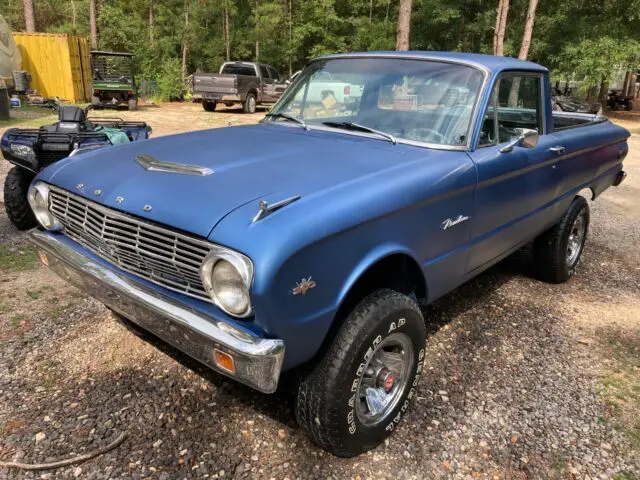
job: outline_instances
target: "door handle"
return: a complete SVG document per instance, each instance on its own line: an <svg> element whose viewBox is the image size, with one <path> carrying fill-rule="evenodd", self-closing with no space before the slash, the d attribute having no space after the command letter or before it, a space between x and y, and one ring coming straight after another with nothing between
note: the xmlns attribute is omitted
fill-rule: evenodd
<svg viewBox="0 0 640 480"><path fill-rule="evenodd" d="M559 154L563 154L565 151L567 149L563 146L555 146L548 149L551 153L552 152Z"/></svg>

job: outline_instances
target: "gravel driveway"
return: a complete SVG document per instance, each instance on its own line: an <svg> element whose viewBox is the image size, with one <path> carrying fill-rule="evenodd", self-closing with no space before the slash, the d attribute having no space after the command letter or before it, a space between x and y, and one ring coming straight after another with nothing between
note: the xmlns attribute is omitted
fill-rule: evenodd
<svg viewBox="0 0 640 480"><path fill-rule="evenodd" d="M631 153L624 165L630 176L620 188L608 190L593 206L590 236L578 274L565 285L547 285L528 277L529 257L525 249L424 310L431 325L425 371L420 381L418 396L401 427L384 445L355 459L338 459L315 447L297 427L287 392L272 396L259 394L214 374L198 373L181 366L170 357L177 352L162 353L123 329L105 308L68 286L41 265L23 236L10 226L2 208L0 220L0 459L33 463L57 460L95 450L127 432L127 439L118 448L85 463L52 471L28 472L0 468L0 478L337 478L373 478L606 479L627 480L640 478L640 405L640 248L640 133L631 138ZM159 134L190 128L206 128L214 118L223 126L231 114L207 113L192 104L144 110L135 118L155 114L154 131ZM634 391L624 382L611 386L629 371ZM640 121L627 120L625 126L638 129ZM236 115L241 122L256 121L252 118Z"/></svg>

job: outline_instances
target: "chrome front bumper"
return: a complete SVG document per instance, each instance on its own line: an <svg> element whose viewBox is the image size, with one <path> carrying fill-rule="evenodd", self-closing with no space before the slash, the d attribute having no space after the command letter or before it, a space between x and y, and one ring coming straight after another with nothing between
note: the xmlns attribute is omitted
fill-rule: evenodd
<svg viewBox="0 0 640 480"><path fill-rule="evenodd" d="M237 329L230 324L204 315L133 279L115 268L111 268L76 249L66 237L33 229L31 239L41 254L41 259L60 277L99 300L107 306L150 333L214 370L265 393L273 393L277 387L284 355L284 341L277 339L264 339ZM235 375L218 367L213 359L214 348L234 357Z"/></svg>

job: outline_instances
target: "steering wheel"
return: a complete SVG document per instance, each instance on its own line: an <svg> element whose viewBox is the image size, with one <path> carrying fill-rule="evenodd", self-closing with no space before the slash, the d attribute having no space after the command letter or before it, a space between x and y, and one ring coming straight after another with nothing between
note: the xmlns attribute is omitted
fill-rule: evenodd
<svg viewBox="0 0 640 480"><path fill-rule="evenodd" d="M407 137L414 139L421 139L418 141L422 141L426 143L434 143L424 140L425 136L426 138L436 136L440 141L435 143L440 143L444 144L448 143L445 136L439 132L430 128L424 127L418 127L410 130L406 133Z"/></svg>

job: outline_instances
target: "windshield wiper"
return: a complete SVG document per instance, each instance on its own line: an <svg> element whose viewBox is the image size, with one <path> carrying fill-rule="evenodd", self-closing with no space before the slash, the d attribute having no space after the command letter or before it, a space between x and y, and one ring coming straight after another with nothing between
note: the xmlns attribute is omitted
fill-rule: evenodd
<svg viewBox="0 0 640 480"><path fill-rule="evenodd" d="M392 142L394 145L397 144L396 138L392 135L388 133L377 130L366 126L351 122L344 122L328 121L326 122L322 122L322 124L330 127L361 131L375 134L385 138Z"/></svg>
<svg viewBox="0 0 640 480"><path fill-rule="evenodd" d="M308 130L308 128L306 124L303 120L288 114L284 113L268 113L264 116L266 117L281 118L291 121L300 125L306 130Z"/></svg>

